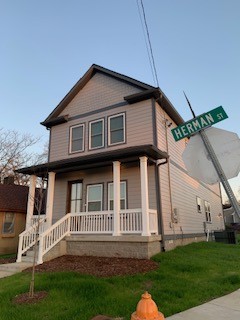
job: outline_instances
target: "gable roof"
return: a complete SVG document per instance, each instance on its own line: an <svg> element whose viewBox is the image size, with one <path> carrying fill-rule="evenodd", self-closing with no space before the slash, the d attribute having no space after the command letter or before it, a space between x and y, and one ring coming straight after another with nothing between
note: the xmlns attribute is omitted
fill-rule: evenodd
<svg viewBox="0 0 240 320"><path fill-rule="evenodd" d="M26 213L27 211L27 206L28 192L29 188L27 186L15 185L14 184L10 185L4 184L0 184L0 211L3 212L7 212Z"/></svg>
<svg viewBox="0 0 240 320"><path fill-rule="evenodd" d="M134 103L133 101L137 100L138 101L153 97L163 108L171 117L177 124L184 122L183 120L171 103L160 89L144 83L132 78L116 72L110 70L95 64L93 64L83 76L73 87L50 114L41 124L48 128L58 124L63 123L68 121L68 115L60 116L59 115L71 101L87 83L97 72L107 75L120 81L122 81L138 88L144 91L132 96L124 97L125 100L129 103Z"/></svg>

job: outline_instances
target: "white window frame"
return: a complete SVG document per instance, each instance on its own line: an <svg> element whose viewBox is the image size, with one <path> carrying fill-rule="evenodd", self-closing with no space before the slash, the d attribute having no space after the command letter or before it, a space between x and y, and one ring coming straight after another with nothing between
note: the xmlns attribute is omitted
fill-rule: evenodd
<svg viewBox="0 0 240 320"><path fill-rule="evenodd" d="M121 114L116 114L108 117L108 146L111 146L125 143L126 139L126 130L125 126L126 128L125 117L125 113L119 113ZM123 117L123 141L112 143L111 142L111 134L110 127L111 119L116 118L118 117Z"/></svg>
<svg viewBox="0 0 240 320"><path fill-rule="evenodd" d="M70 134L69 149L69 153L71 154L81 152L85 151L84 150L85 132L85 124L83 123L81 124L75 125L70 127ZM83 129L82 145L82 149L76 150L77 151L72 151L72 132L74 128L79 128L77 127L82 127Z"/></svg>
<svg viewBox="0 0 240 320"><path fill-rule="evenodd" d="M204 203L204 209L206 218L206 222L211 223L212 221L211 210L211 206L209 202L205 200Z"/></svg>
<svg viewBox="0 0 240 320"><path fill-rule="evenodd" d="M104 118L100 119L99 119L92 121L89 122L89 150L95 150L93 149L103 148L104 146ZM100 146L94 147L91 146L92 138L91 132L92 130L92 124L97 122L102 122L102 144Z"/></svg>
<svg viewBox="0 0 240 320"><path fill-rule="evenodd" d="M122 210L127 209L127 185L126 181L122 181L121 180L120 185L125 185L125 192L124 197L121 197L121 186L120 189L120 209ZM111 186L113 189L113 182L109 182L108 185L108 210L112 210L110 208L110 201L114 201L114 198L111 199L110 194L110 190ZM125 208L122 209L121 206L121 200L124 200ZM113 193L114 195L114 192Z"/></svg>
<svg viewBox="0 0 240 320"><path fill-rule="evenodd" d="M198 213L202 213L202 199L201 198L197 196L196 199L197 209Z"/></svg>
<svg viewBox="0 0 240 320"><path fill-rule="evenodd" d="M97 202L101 201L101 207L99 211L102 211L103 209L103 184L99 183L100 184L95 184L87 185L87 189L86 202L86 212L89 212L89 189L92 187L100 186L101 188L101 199L100 199L97 201L90 201L93 202Z"/></svg>

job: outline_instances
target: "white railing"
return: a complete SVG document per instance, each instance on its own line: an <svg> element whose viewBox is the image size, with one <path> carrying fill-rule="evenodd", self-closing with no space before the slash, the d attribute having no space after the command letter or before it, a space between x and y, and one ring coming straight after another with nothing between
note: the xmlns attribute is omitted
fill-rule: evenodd
<svg viewBox="0 0 240 320"><path fill-rule="evenodd" d="M71 233L78 234L102 233L111 234L113 230L113 211L99 211L97 212L91 212L81 213L71 214L70 231Z"/></svg>
<svg viewBox="0 0 240 320"><path fill-rule="evenodd" d="M44 223L45 221L44 217L43 219L41 219L36 223L26 230L22 232L19 236L18 254L17 261L17 262L21 262L22 255L34 245L38 239L39 235L39 231Z"/></svg>
<svg viewBox="0 0 240 320"><path fill-rule="evenodd" d="M72 234L113 234L113 220L114 218L113 211L99 211L97 212L73 213L69 213L58 221L47 230L37 235L36 228L37 224L25 231L20 236L18 258L17 262L21 261L21 255L25 252L39 239L38 265L43 262L43 255L47 253L52 248L66 236ZM120 210L120 234L141 234L142 230L142 209L126 209L124 210ZM158 229L157 218L157 210L149 210L149 219L150 233L157 233Z"/></svg>
<svg viewBox="0 0 240 320"><path fill-rule="evenodd" d="M124 234L131 233L141 233L142 229L142 210L140 209L128 209L126 210L120 210L120 232Z"/></svg>
<svg viewBox="0 0 240 320"><path fill-rule="evenodd" d="M67 214L53 225L47 230L41 234L39 236L39 241L38 264L44 263L42 259L44 254L45 254L59 242L65 237L65 236L70 234L70 219L71 215Z"/></svg>

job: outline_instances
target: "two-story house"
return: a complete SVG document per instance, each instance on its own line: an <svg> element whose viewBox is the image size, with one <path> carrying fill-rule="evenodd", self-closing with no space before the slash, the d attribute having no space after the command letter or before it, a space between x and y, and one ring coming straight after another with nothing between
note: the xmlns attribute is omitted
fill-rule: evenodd
<svg viewBox="0 0 240 320"><path fill-rule="evenodd" d="M174 142L170 129L184 122L182 118L161 90L131 78L93 64L90 68L42 123L50 132L49 157L48 163L22 169L18 172L31 175L27 220L30 221L32 216L36 177L48 177L48 186L45 231L39 235L39 263L49 258L63 253L83 255L114 256L148 258L157 253L188 242L205 240L208 230L224 229L220 190L219 185L209 186L188 176L181 156L187 141ZM32 246L36 226L30 226L20 238L18 261L21 261L21 255Z"/></svg>

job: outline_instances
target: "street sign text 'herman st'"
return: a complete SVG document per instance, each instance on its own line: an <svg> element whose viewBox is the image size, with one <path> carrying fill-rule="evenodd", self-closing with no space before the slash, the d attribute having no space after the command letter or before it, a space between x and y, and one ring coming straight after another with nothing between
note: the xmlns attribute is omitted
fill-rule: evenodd
<svg viewBox="0 0 240 320"><path fill-rule="evenodd" d="M222 106L220 106L191 120L190 120L179 126L171 130L172 133L176 142L186 137L188 137L197 132L216 123L228 118L228 117Z"/></svg>

